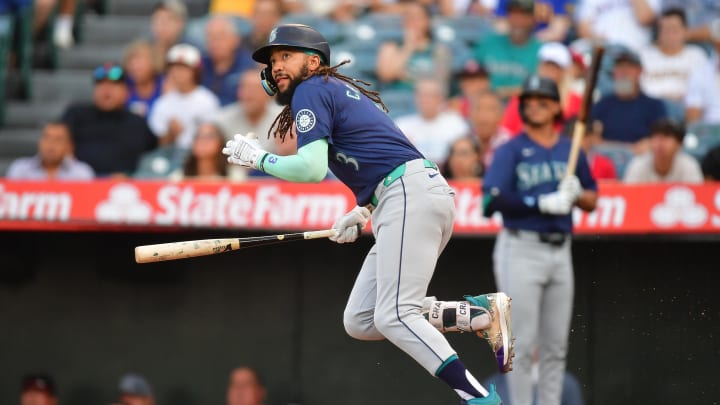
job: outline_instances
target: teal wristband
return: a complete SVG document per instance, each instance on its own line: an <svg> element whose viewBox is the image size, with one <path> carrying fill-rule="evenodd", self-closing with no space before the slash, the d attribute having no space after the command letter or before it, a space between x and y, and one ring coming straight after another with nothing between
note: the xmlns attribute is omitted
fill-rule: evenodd
<svg viewBox="0 0 720 405"><path fill-rule="evenodd" d="M265 159L271 154L266 152L260 160L260 161L257 166L257 169L263 172L264 172L264 163Z"/></svg>

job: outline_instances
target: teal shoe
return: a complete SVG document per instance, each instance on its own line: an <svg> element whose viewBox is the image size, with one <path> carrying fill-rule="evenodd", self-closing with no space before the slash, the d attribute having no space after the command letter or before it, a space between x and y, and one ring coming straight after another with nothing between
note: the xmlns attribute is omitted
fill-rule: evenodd
<svg viewBox="0 0 720 405"><path fill-rule="evenodd" d="M462 401L462 405L501 405L502 401L499 395L496 393L494 384L490 384L489 388L489 396L481 398L476 398L466 401Z"/></svg>
<svg viewBox="0 0 720 405"><path fill-rule="evenodd" d="M512 370L512 363L514 355L514 342L510 322L510 306L511 298L501 292L474 296L467 295L463 297L473 306L479 307L483 309L490 315L491 321L490 327L486 329L476 332L478 336L487 340L495 354L498 368L501 373L506 373Z"/></svg>

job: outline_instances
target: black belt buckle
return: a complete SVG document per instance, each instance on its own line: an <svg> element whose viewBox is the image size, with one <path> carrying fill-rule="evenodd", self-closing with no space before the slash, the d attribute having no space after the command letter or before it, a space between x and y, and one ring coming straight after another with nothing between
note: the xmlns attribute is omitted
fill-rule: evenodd
<svg viewBox="0 0 720 405"><path fill-rule="evenodd" d="M540 233L539 236L540 241L544 243L550 244L554 246L562 246L565 242L567 238L567 235L563 233Z"/></svg>

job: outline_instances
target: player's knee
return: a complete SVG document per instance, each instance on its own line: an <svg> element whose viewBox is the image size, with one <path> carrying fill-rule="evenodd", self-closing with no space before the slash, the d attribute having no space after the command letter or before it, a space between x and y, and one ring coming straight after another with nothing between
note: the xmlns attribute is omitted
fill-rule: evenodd
<svg viewBox="0 0 720 405"><path fill-rule="evenodd" d="M353 338L361 340L373 340L377 339L377 333L374 324L372 314L353 312L345 310L343 321L346 333Z"/></svg>
<svg viewBox="0 0 720 405"><path fill-rule="evenodd" d="M399 320L395 314L382 313L376 312L374 319L374 323L376 328L382 333L384 333L394 326L394 324L398 324Z"/></svg>

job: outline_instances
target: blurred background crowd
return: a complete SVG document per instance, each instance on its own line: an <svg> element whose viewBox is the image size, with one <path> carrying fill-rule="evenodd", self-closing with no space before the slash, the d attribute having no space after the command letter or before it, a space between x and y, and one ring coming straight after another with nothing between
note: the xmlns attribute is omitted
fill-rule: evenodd
<svg viewBox="0 0 720 405"><path fill-rule="evenodd" d="M247 366L240 366L230 370L225 398L226 405L264 405L267 393L263 377L254 368ZM38 373L40 374L28 374L22 378L19 388L19 405L58 405L59 388L50 374ZM116 386L116 401L109 405L155 405L155 395L152 384L144 375L132 372L121 375Z"/></svg>
<svg viewBox="0 0 720 405"><path fill-rule="evenodd" d="M269 150L279 154L293 154L297 146L289 138L285 143L265 136L280 108L264 93L259 80L259 67L249 56L279 22L307 23L322 32L331 44L333 65L348 60L340 72L372 83L379 91L397 124L429 159L441 164L450 180L479 180L498 146L523 130L516 97L525 78L534 73L556 80L561 91L565 122L557 129L568 134L579 110L594 45L606 46L584 146L596 178L634 183L662 181L695 183L720 178L720 85L718 63L720 44L720 3L708 0L330 0L320 1L298 0L168 0L156 2L133 0L0 0L0 61L8 66L3 69L0 148L0 174L9 179L87 179L112 176L177 180L190 179L240 181L263 174L227 165L220 152L225 141L236 133L256 132Z"/></svg>

